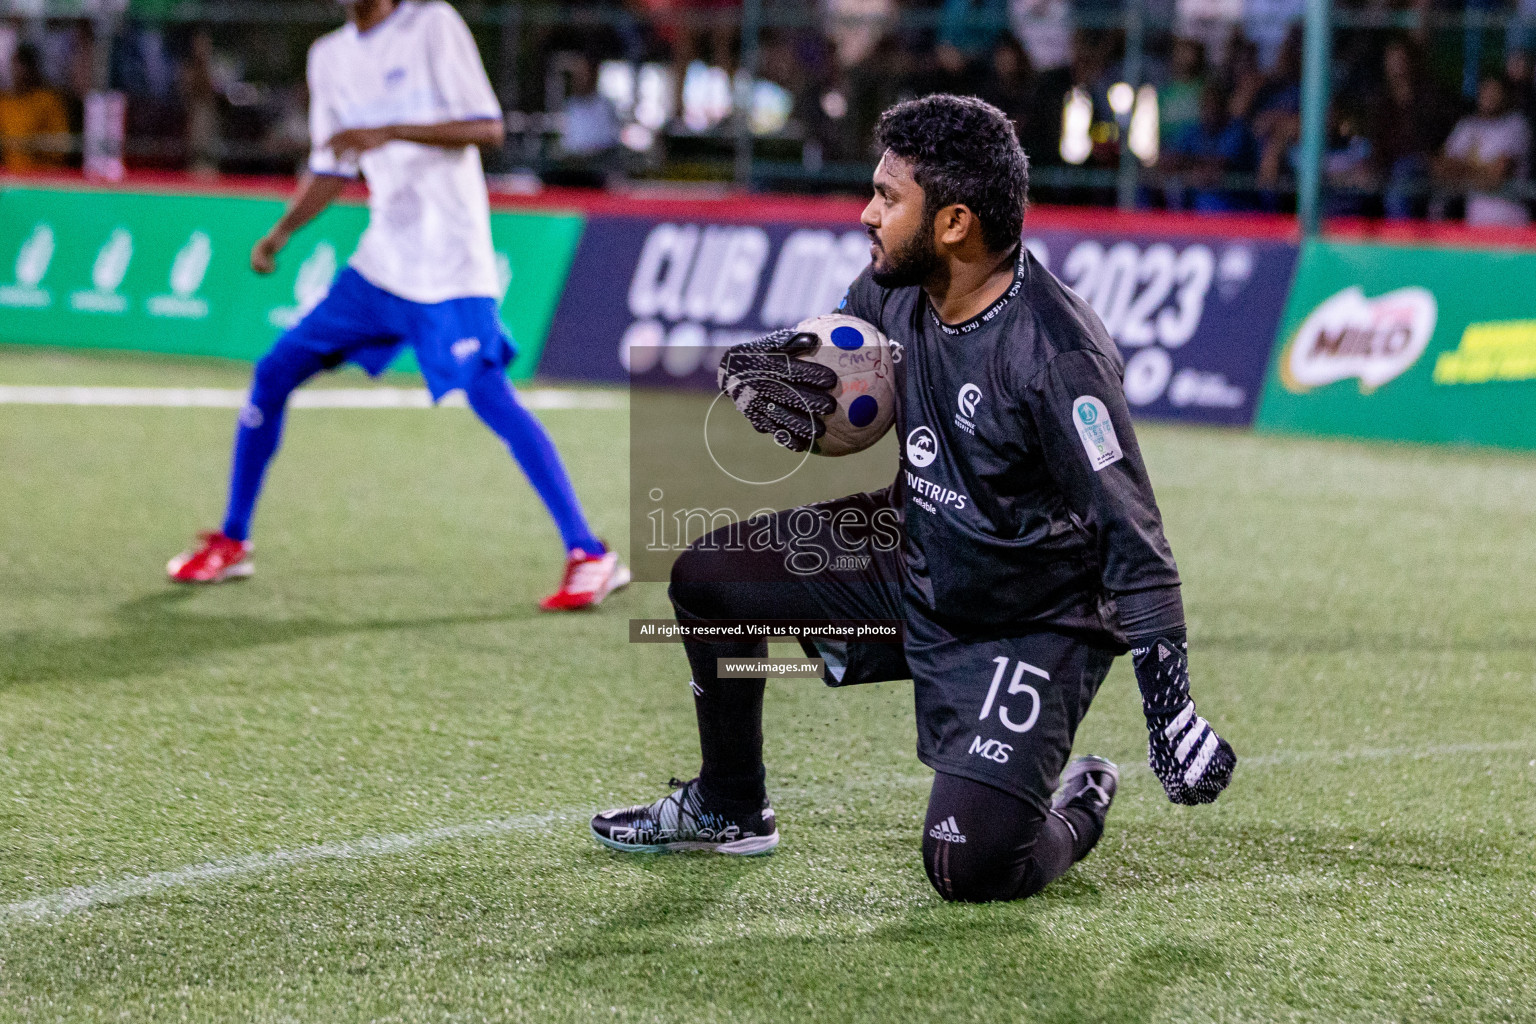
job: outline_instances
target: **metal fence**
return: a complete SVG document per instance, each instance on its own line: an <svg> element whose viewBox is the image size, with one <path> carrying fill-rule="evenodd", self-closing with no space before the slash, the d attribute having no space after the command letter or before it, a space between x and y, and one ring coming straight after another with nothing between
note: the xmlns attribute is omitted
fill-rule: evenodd
<svg viewBox="0 0 1536 1024"><path fill-rule="evenodd" d="M1166 156L1166 123L1138 130L1138 118L1165 90L1174 40L1189 37L1242 47L1232 29L1254 24L1240 0L1167 0L1145 3L982 0L899 4L894 0L744 0L737 4L454 3L471 26L507 114L508 141L487 165L509 185L547 181L599 184L622 179L657 179L811 191L861 189L875 160L867 148L869 122L883 104L939 85L977 83L997 73L995 45L1014 36L1065 31L1072 39L1068 67L1039 70L1022 111L1049 126L1028 133L1037 194L1056 202L1167 206L1190 183ZM131 164L217 171L290 172L303 161L303 53L313 38L342 22L341 8L327 1L12 0L0 49L31 41L54 62L48 77L76 95L70 133L36 143L77 163L82 150L80 92L85 85L127 93L126 157ZM1461 10L1419 4L1410 10L1339 8L1327 20L1335 61L1326 68L1336 95L1357 70L1346 61L1374 60L1386 38L1409 38L1430 57L1451 105L1469 103L1481 72L1499 67L1512 46L1536 41L1536 14L1472 0ZM1298 190L1294 153L1274 167L1201 176L1202 191L1230 195L1244 208L1291 210ZM1386 182L1327 174L1329 140L1321 126L1315 136L1325 209L1379 213ZM1391 183L1423 213L1444 215L1460 193L1427 172ZM585 149L570 142L594 104L611 109L613 139ZM847 64L837 55L840 41L863 33L873 40L860 63ZM1520 200L1536 198L1529 181L1512 181L1502 191ZM1095 48L1096 74L1080 73L1081 48ZM945 46L976 67L962 72ZM68 81L60 81L59 60L67 59Z"/></svg>

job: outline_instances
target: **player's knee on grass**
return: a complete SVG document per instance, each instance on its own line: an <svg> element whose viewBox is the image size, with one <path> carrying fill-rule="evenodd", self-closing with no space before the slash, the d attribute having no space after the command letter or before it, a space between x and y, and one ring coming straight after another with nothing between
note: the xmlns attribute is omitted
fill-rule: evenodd
<svg viewBox="0 0 1536 1024"><path fill-rule="evenodd" d="M951 902L986 902L1014 900L1032 896L1068 868L1073 860L1070 833L1052 826L1053 820L1019 798L979 782L944 773L936 774L924 825L923 858L928 879L940 896Z"/></svg>

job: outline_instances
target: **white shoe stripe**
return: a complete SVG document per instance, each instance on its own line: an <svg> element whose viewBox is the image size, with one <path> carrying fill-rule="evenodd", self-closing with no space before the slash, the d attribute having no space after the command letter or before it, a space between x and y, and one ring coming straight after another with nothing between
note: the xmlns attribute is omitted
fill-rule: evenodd
<svg viewBox="0 0 1536 1024"><path fill-rule="evenodd" d="M1198 741L1210 731L1208 724L1203 718L1196 718L1194 723L1185 734L1175 750L1175 759L1181 763L1185 762L1190 753L1195 747Z"/></svg>
<svg viewBox="0 0 1536 1024"><path fill-rule="evenodd" d="M1184 777L1185 784L1191 786L1196 784L1203 774L1218 746L1217 735L1212 731L1208 731L1207 737L1194 761L1186 771Z"/></svg>

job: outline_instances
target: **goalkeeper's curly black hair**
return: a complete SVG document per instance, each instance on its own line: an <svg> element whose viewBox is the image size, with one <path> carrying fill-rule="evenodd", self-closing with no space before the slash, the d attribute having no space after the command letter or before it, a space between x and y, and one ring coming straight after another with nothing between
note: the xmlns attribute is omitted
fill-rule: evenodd
<svg viewBox="0 0 1536 1024"><path fill-rule="evenodd" d="M925 212L930 221L939 209L955 204L965 204L979 220L984 242L992 252L1004 252L1020 242L1028 186L1028 162L1010 119L999 109L977 98L938 94L896 104L881 116L873 136L877 149L888 152L912 164L915 182L924 190Z"/></svg>

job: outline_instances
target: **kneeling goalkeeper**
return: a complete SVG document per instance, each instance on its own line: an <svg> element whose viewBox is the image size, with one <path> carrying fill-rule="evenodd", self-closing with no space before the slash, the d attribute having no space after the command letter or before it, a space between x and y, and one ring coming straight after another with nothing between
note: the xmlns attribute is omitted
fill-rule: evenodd
<svg viewBox="0 0 1536 1024"><path fill-rule="evenodd" d="M1190 694L1180 583L1123 397L1123 361L1095 313L1020 246L1028 164L1008 118L980 100L940 95L899 104L881 117L873 197L861 216L871 238L871 262L839 309L873 323L903 349L896 371L901 462L897 480L887 489L807 507L823 534L808 539L867 567L855 572L799 573L783 552L749 550L737 525L700 538L674 564L670 594L680 621L772 618L905 620L903 645L815 642L831 686L912 678L920 759L936 771L923 833L924 866L935 889L947 900L1012 900L1032 895L1089 853L1100 837L1119 778L1115 765L1095 756L1068 762L1075 732L1116 656L1130 650L1149 728L1149 763L1174 803L1210 803L1229 782L1237 758L1197 712ZM764 680L719 679L717 658L765 657L767 644L687 642L703 757L699 776L653 804L603 812L591 821L598 840L625 851L704 849L737 854L766 853L780 838L766 791L761 725ZM755 428L802 452L823 429L816 415L832 411L833 371L792 357L804 344L786 330L732 350L721 364L721 384ZM806 537L805 508L776 514L798 517L792 535Z"/></svg>

